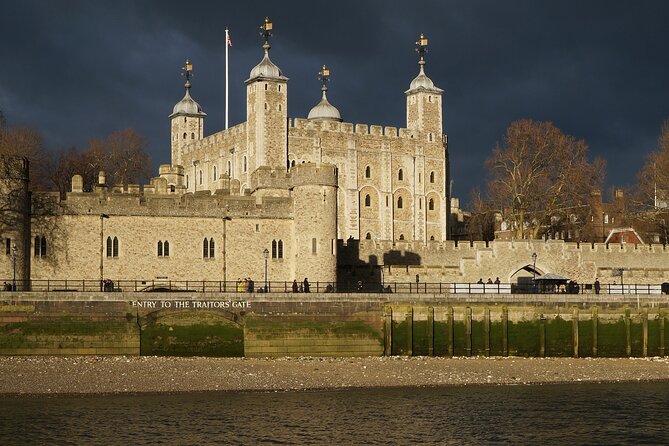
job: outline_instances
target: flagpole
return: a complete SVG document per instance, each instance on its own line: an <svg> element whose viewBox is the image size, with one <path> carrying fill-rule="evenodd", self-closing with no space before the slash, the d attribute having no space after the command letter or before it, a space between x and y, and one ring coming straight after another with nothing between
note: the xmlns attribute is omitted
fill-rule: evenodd
<svg viewBox="0 0 669 446"><path fill-rule="evenodd" d="M229 121L228 122L229 108L229 89L228 84L229 86L229 60L228 56L229 42L230 42L229 37L229 31L227 27L225 30L225 129L228 129Z"/></svg>

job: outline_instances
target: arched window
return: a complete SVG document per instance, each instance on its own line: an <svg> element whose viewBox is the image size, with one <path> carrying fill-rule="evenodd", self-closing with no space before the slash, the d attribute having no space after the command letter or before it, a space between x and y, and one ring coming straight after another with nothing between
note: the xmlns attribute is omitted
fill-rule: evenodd
<svg viewBox="0 0 669 446"><path fill-rule="evenodd" d="M401 181L403 180L403 169L399 169L398 174L398 180Z"/></svg>
<svg viewBox="0 0 669 446"><path fill-rule="evenodd" d="M119 251L119 242L117 237L114 237L113 240L113 257L118 257Z"/></svg>
<svg viewBox="0 0 669 446"><path fill-rule="evenodd" d="M434 241L435 239L434 235L433 237L432 235L430 238L430 241Z"/></svg>
<svg viewBox="0 0 669 446"><path fill-rule="evenodd" d="M202 170L200 170L199 173L199 184L201 185L203 182L203 177Z"/></svg>
<svg viewBox="0 0 669 446"><path fill-rule="evenodd" d="M370 207L371 205L371 198L369 194L368 193L365 197L365 205L366 207Z"/></svg>
<svg viewBox="0 0 669 446"><path fill-rule="evenodd" d="M112 237L107 237L106 242L106 257L112 257L113 253Z"/></svg>
<svg viewBox="0 0 669 446"><path fill-rule="evenodd" d="M217 166L213 166L213 181L216 181L217 179Z"/></svg>
<svg viewBox="0 0 669 446"><path fill-rule="evenodd" d="M159 241L157 245L157 255L159 256L163 256L163 242L161 241Z"/></svg>
<svg viewBox="0 0 669 446"><path fill-rule="evenodd" d="M215 256L215 243L213 238L212 237L209 241L209 256L210 258L214 258Z"/></svg>
<svg viewBox="0 0 669 446"><path fill-rule="evenodd" d="M292 160L291 165L291 167L294 167L295 165L295 160Z"/></svg>
<svg viewBox="0 0 669 446"><path fill-rule="evenodd" d="M184 123L188 122L187 121L187 117L184 117Z"/></svg>
<svg viewBox="0 0 669 446"><path fill-rule="evenodd" d="M370 166L366 166L365 173L365 177L367 178L371 178L371 168Z"/></svg>
<svg viewBox="0 0 669 446"><path fill-rule="evenodd" d="M277 258L277 244L276 240L273 240L271 246L272 247L271 251L272 257L273 259Z"/></svg>
<svg viewBox="0 0 669 446"><path fill-rule="evenodd" d="M187 139L187 134L185 131L183 134L183 139Z"/></svg>
<svg viewBox="0 0 669 446"><path fill-rule="evenodd" d="M435 174L433 170L431 173L430 171L430 183L434 183L435 181Z"/></svg>
<svg viewBox="0 0 669 446"><path fill-rule="evenodd" d="M243 172L247 172L247 159L245 155L243 158Z"/></svg>
<svg viewBox="0 0 669 446"><path fill-rule="evenodd" d="M404 240L405 239L403 234L400 234L399 239L400 240Z"/></svg>
<svg viewBox="0 0 669 446"><path fill-rule="evenodd" d="M278 253L277 257L279 258L283 258L283 244L282 240L279 240L278 243Z"/></svg>
<svg viewBox="0 0 669 446"><path fill-rule="evenodd" d="M203 241L203 257L206 258L208 257L209 250L209 246L208 239L205 238Z"/></svg>
<svg viewBox="0 0 669 446"><path fill-rule="evenodd" d="M193 131L191 134L191 139L194 140L195 139L195 135Z"/></svg>
<svg viewBox="0 0 669 446"><path fill-rule="evenodd" d="M419 210L422 210L422 198L419 198Z"/></svg>
<svg viewBox="0 0 669 446"><path fill-rule="evenodd" d="M401 195L399 198L398 196L397 204L397 208L399 209L403 208L403 201Z"/></svg>
<svg viewBox="0 0 669 446"><path fill-rule="evenodd" d="M434 210L434 201L431 197L428 204L428 210Z"/></svg>
<svg viewBox="0 0 669 446"><path fill-rule="evenodd" d="M189 177L190 176L186 175L186 188L190 187L189 186Z"/></svg>
<svg viewBox="0 0 669 446"><path fill-rule="evenodd" d="M367 232L365 237L367 240L371 240L371 233L369 232Z"/></svg>
<svg viewBox="0 0 669 446"><path fill-rule="evenodd" d="M175 185L170 185L170 192L173 193L177 190L176 189Z"/></svg>
<svg viewBox="0 0 669 446"><path fill-rule="evenodd" d="M47 246L46 237L37 235L34 240L34 257L45 257L47 254ZM9 239L7 239L7 240L9 244Z"/></svg>
<svg viewBox="0 0 669 446"><path fill-rule="evenodd" d="M163 246L164 248L164 255L165 257L169 256L169 242L167 241L165 241Z"/></svg>

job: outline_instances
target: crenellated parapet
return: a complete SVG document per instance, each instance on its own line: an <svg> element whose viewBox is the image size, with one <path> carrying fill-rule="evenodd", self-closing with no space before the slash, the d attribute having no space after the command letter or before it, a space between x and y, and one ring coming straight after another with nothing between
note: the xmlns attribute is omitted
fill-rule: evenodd
<svg viewBox="0 0 669 446"><path fill-rule="evenodd" d="M392 138L414 139L418 135L419 131L406 128L399 128L391 126L387 126L359 123L352 123L344 122L311 120L300 118L291 118L289 121L289 132L294 129L297 130L303 130L319 132L334 132L349 135L385 137ZM433 140L427 142L438 142L442 135L434 135Z"/></svg>

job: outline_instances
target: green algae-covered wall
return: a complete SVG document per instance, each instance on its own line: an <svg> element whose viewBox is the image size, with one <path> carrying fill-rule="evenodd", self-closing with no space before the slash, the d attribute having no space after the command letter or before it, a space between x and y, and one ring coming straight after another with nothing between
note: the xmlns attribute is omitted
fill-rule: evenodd
<svg viewBox="0 0 669 446"><path fill-rule="evenodd" d="M78 302L31 301L27 302L0 302L0 355L139 355L139 331L132 306L124 302Z"/></svg>
<svg viewBox="0 0 669 446"><path fill-rule="evenodd" d="M627 298L593 301L570 300L555 296L519 296L490 298L437 296L416 298L415 296L359 294L349 295L242 295L208 294L204 300L197 293L176 297L156 294L154 299L146 299L147 293L117 293L70 296L66 299L22 293L18 299L0 301L0 355L64 355L91 354L104 355L225 356L269 357L292 356L345 356L418 355L430 356L627 357L664 356L668 333L665 329L668 310L663 298L643 301Z"/></svg>
<svg viewBox="0 0 669 446"><path fill-rule="evenodd" d="M385 312L392 315L391 347L393 355L480 356L571 357L631 357L664 356L668 335L665 329L667 314L666 308L657 306L647 307L579 305L497 305L473 304L466 306L424 306L390 305Z"/></svg>

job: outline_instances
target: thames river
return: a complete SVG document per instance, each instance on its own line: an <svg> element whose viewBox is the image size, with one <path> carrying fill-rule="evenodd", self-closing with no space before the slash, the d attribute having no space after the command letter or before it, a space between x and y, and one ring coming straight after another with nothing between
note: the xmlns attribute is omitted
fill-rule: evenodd
<svg viewBox="0 0 669 446"><path fill-rule="evenodd" d="M478 385L455 387L418 388L382 388L295 392L216 392L161 395L58 397L4 397L0 406L0 445L211 445L298 444L320 445L337 444L589 444L669 444L669 429L666 424L669 398L669 382L654 383L570 384L499 386Z"/></svg>

